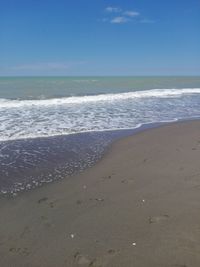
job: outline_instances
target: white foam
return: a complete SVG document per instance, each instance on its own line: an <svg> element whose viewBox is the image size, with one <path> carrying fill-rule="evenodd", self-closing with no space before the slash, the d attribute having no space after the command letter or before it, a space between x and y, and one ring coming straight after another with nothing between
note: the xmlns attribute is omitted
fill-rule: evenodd
<svg viewBox="0 0 200 267"><path fill-rule="evenodd" d="M184 95L200 94L200 88L185 88L183 89L157 89L137 91L124 93L112 94L103 94L92 96L82 96L68 97L48 99L34 100L16 100L0 99L0 108L15 108L29 106L41 106L45 107L60 105L75 104L79 104L97 102L115 102L113 101L141 98L151 98L149 97L157 98L161 98L176 97Z"/></svg>
<svg viewBox="0 0 200 267"><path fill-rule="evenodd" d="M71 134L75 133L93 131L103 131L117 129L123 129L139 127L143 124L154 122L171 121L178 119L183 119L187 118L200 117L200 88L188 88L184 89L158 89L115 94L105 94L93 96L74 97L36 100L14 100L0 99L0 141L13 140L25 138L32 138Z"/></svg>

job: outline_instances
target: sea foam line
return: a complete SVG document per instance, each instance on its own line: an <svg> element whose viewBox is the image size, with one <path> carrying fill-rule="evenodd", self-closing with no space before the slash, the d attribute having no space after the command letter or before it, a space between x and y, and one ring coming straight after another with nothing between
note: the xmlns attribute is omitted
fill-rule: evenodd
<svg viewBox="0 0 200 267"><path fill-rule="evenodd" d="M177 118L166 120L151 121L142 123L137 123L137 124L132 126L132 127L110 128L98 129L80 130L80 131L65 132L61 133L62 132L57 133L53 133L36 135L32 134L27 136L19 136L15 137L15 136L7 138L5 137L1 137L0 135L0 144L4 142L10 141L23 140L29 140L39 138L45 138L61 136L75 135L80 134L89 133L93 133L106 132L130 130L134 131L135 130L143 127L144 126L149 126L150 129L152 124L152 126L156 124L166 124L175 122L180 121L185 121L193 119L199 119L198 115L197 117L192 118L180 119ZM1 157L1 153L0 155Z"/></svg>
<svg viewBox="0 0 200 267"><path fill-rule="evenodd" d="M157 89L137 91L131 92L112 94L105 94L85 96L81 96L68 97L48 99L36 100L16 100L0 99L0 108L16 108L30 106L41 106L46 107L58 105L73 104L80 104L94 102L111 102L121 100L133 99L138 98L145 98L152 97L159 98L176 97L184 95L200 94L200 88L185 88L183 89Z"/></svg>

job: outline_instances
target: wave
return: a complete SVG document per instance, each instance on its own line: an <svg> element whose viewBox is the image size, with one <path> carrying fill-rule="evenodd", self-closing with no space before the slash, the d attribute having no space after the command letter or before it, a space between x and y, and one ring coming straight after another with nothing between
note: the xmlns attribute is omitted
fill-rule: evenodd
<svg viewBox="0 0 200 267"><path fill-rule="evenodd" d="M55 137L60 136L73 135L87 133L96 133L105 132L122 131L126 131L131 130L133 131L137 129L148 128L156 127L158 125L166 124L181 121L186 121L191 120L200 119L200 117L198 116L193 116L195 117L182 119L174 118L166 120L162 120L162 119L156 121L152 121L141 123L127 127L120 127L114 128L116 127L111 128L99 129L79 130L80 131L65 132L67 131L56 133L52 133L52 132L48 134L47 133L38 135L36 133L35 135L33 134L18 136L13 136L8 138L6 137L0 137L0 145L1 143L2 142L20 140L25 140L30 139L28 140L39 138Z"/></svg>
<svg viewBox="0 0 200 267"><path fill-rule="evenodd" d="M186 88L182 89L156 89L128 92L124 93L110 94L91 95L83 96L78 96L58 98L49 99L33 100L11 100L0 98L0 108L16 108L26 106L41 106L45 107L45 106L49 107L50 106L70 104L77 104L97 102L111 102L115 101L122 100L145 98L159 98L178 97L183 95L187 95L200 94L200 88Z"/></svg>

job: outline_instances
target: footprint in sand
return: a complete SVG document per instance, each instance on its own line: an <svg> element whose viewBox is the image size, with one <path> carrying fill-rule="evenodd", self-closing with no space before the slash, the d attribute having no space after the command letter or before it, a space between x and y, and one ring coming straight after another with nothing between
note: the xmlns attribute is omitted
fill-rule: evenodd
<svg viewBox="0 0 200 267"><path fill-rule="evenodd" d="M80 206L84 204L85 203L89 202L88 201L92 203L97 204L97 202L102 202L102 203L106 200L103 198L89 198L89 199L84 201L80 200L78 200L76 201L76 205Z"/></svg>
<svg viewBox="0 0 200 267"><path fill-rule="evenodd" d="M113 249L110 249L106 252L110 255L112 255L116 253L117 252Z"/></svg>
<svg viewBox="0 0 200 267"><path fill-rule="evenodd" d="M46 197L44 197L38 200L38 204L40 204L48 200L48 198Z"/></svg>
<svg viewBox="0 0 200 267"><path fill-rule="evenodd" d="M87 255L84 255L78 252L77 251L74 255L74 257L75 263L79 266L92 267L96 266L94 264L96 261L96 259L91 260Z"/></svg>
<svg viewBox="0 0 200 267"><path fill-rule="evenodd" d="M44 197L38 200L38 204L44 203L47 202L48 198L46 197ZM54 208L55 204L56 201L50 201L52 202L48 202L48 204L50 208Z"/></svg>
<svg viewBox="0 0 200 267"><path fill-rule="evenodd" d="M110 259L110 257L113 257L116 253L117 252L113 249L111 249L107 250L107 253L100 258L99 259L95 258L92 259L90 258L86 255L81 254L80 252L76 252L74 255L74 258L75 262L78 266L93 267L101 267L108 263Z"/></svg>
<svg viewBox="0 0 200 267"><path fill-rule="evenodd" d="M125 184L129 184L134 183L134 180L132 179L125 179L121 180L121 183Z"/></svg>
<svg viewBox="0 0 200 267"><path fill-rule="evenodd" d="M53 201L49 203L49 207L52 208L54 208L55 202L53 202Z"/></svg>
<svg viewBox="0 0 200 267"><path fill-rule="evenodd" d="M27 256L30 254L30 250L29 252L28 248L22 248L18 247L20 248L12 247L8 250L12 253L15 253L23 256Z"/></svg>
<svg viewBox="0 0 200 267"><path fill-rule="evenodd" d="M169 215L165 214L166 215L156 216L150 216L149 219L149 224L154 223L159 223L168 219L169 217Z"/></svg>
<svg viewBox="0 0 200 267"><path fill-rule="evenodd" d="M107 176L101 178L104 180L106 180L111 179L111 175Z"/></svg>
<svg viewBox="0 0 200 267"><path fill-rule="evenodd" d="M77 205L81 205L82 203L82 201L81 200L77 200L76 203Z"/></svg>

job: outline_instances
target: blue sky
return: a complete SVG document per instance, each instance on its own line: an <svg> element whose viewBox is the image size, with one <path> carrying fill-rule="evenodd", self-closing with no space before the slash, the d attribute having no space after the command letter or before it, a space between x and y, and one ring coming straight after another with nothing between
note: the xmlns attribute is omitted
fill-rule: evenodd
<svg viewBox="0 0 200 267"><path fill-rule="evenodd" d="M0 0L1 5L0 14L0 75L22 76L27 75L134 75L200 75L200 0L194 0L114 0L15 0Z"/></svg>

